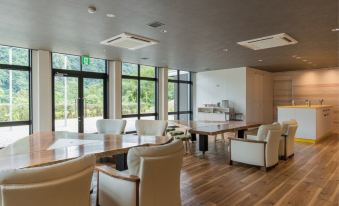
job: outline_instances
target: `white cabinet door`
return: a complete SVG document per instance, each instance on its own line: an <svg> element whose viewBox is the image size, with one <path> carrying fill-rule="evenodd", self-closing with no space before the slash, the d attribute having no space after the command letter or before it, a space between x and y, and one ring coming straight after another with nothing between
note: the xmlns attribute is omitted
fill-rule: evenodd
<svg viewBox="0 0 339 206"><path fill-rule="evenodd" d="M299 109L295 109L295 116L298 123L298 127L296 135L297 138L312 139L316 139L316 109L309 109L297 108Z"/></svg>

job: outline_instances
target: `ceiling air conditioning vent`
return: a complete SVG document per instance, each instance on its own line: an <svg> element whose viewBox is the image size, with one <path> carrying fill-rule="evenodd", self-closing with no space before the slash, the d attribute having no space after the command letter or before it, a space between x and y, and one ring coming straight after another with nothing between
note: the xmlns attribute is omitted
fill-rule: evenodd
<svg viewBox="0 0 339 206"><path fill-rule="evenodd" d="M237 43L240 45L254 50L258 50L272 48L277 47L290 45L298 43L297 41L290 36L284 33L280 33L282 34L278 34L270 36L263 37L245 41L239 42Z"/></svg>
<svg viewBox="0 0 339 206"><path fill-rule="evenodd" d="M112 37L101 42L100 41L101 44L111 46L123 48L131 50L134 50L149 46L153 45L158 43L158 41L154 40L144 37L132 34L126 33L122 33L122 34Z"/></svg>
<svg viewBox="0 0 339 206"><path fill-rule="evenodd" d="M147 25L154 28L159 28L164 26L166 24L156 21L148 24Z"/></svg>

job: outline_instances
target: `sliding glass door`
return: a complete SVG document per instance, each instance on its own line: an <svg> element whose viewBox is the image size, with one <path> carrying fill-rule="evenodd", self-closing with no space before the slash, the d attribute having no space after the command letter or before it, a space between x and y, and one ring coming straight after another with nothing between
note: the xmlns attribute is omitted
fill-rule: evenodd
<svg viewBox="0 0 339 206"><path fill-rule="evenodd" d="M0 45L0 148L4 147L14 142L19 139L28 135L31 133L31 93L31 53L29 49L19 48Z"/></svg>
<svg viewBox="0 0 339 206"><path fill-rule="evenodd" d="M86 65L81 65L80 60L77 56L68 55L64 55L64 64L60 65L69 64L60 69L53 69L53 77L54 107L53 105L54 113L54 131L63 131L92 133L96 132L96 122L98 119L102 119L106 117L107 100L106 95L107 76L106 71L106 61L104 60L93 59L90 61L94 64L91 68ZM58 56L53 58L57 62L53 62L53 66L58 66Z"/></svg>
<svg viewBox="0 0 339 206"><path fill-rule="evenodd" d="M54 76L54 114L55 122L54 120L55 127L55 131L64 131L79 132L79 124L78 120L79 116L78 112L79 110L79 77L70 77L59 75Z"/></svg>

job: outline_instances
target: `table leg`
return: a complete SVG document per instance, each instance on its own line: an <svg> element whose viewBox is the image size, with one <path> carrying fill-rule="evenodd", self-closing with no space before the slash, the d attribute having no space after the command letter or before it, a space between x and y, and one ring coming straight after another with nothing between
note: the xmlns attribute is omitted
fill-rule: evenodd
<svg viewBox="0 0 339 206"><path fill-rule="evenodd" d="M244 139L245 135L245 133L246 129L240 129L242 130L237 130L237 138L241 138Z"/></svg>
<svg viewBox="0 0 339 206"><path fill-rule="evenodd" d="M119 154L115 155L116 167L117 170L120 171L126 170L128 169L127 162L127 153L122 153L124 154Z"/></svg>
<svg viewBox="0 0 339 206"><path fill-rule="evenodd" d="M204 155L207 150L208 152L208 135L203 135L199 134L199 150L202 151L203 155Z"/></svg>
<svg viewBox="0 0 339 206"><path fill-rule="evenodd" d="M196 141L196 135L197 134L193 133L191 135L191 141L194 142Z"/></svg>

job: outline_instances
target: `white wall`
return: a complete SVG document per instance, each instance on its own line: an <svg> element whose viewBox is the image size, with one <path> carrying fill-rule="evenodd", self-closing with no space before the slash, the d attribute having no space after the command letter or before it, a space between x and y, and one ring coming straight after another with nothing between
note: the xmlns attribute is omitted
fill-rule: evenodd
<svg viewBox="0 0 339 206"><path fill-rule="evenodd" d="M243 113L244 120L254 122L271 123L273 120L273 96L272 77L271 73L251 68L242 67L240 68L228 69L196 73L195 90L194 96L195 102L194 112L197 113L197 108L203 106L203 104L215 104L221 100L226 99L230 101L230 106L234 108L236 112ZM210 118L218 118L214 116Z"/></svg>
<svg viewBox="0 0 339 206"><path fill-rule="evenodd" d="M197 108L203 106L203 104L216 104L217 102L221 102L221 100L230 100L230 106L235 108L236 112L239 112L245 114L246 112L246 67L242 67L240 68L229 69L210 71L196 73L194 90L195 90L193 98L195 102L194 112L197 113Z"/></svg>

